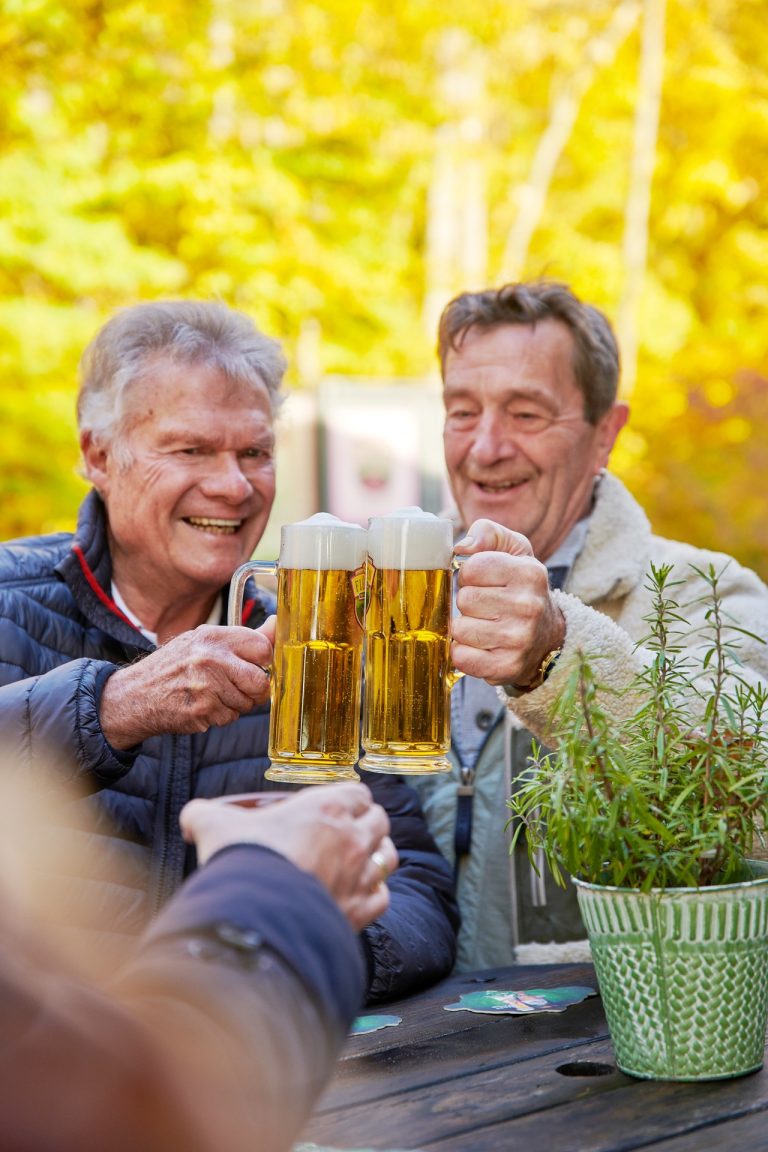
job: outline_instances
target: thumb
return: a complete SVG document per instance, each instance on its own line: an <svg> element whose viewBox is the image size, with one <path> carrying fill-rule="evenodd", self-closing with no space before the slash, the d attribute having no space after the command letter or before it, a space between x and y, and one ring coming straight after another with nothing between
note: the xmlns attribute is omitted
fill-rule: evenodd
<svg viewBox="0 0 768 1152"><path fill-rule="evenodd" d="M270 643L274 647L276 628L276 615L272 614L254 631L266 637Z"/></svg>
<svg viewBox="0 0 768 1152"><path fill-rule="evenodd" d="M472 523L466 535L454 545L454 551L461 555L471 555L485 551L493 551L516 555L533 556L533 550L527 537L488 519L478 519Z"/></svg>

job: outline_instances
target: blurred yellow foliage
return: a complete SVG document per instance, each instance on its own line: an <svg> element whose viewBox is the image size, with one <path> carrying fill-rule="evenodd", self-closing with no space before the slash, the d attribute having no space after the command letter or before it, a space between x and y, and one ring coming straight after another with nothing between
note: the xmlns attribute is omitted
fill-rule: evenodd
<svg viewBox="0 0 768 1152"><path fill-rule="evenodd" d="M459 289L494 284L507 275L561 277L616 319L626 282L623 240L630 176L643 14L642 0L586 5L576 0L488 0L477 6L449 0L183 0L0 0L0 248L0 362L4 383L0 405L0 533L6 537L71 523L84 487L76 475L73 408L78 354L112 309L142 299L182 295L224 298L286 343L296 387L305 333L320 333L310 374L418 377L433 371L435 312ZM691 0L667 4L663 80L640 302L633 420L617 450L616 463L660 530L731 551L768 574L768 517L765 511L768 318L768 29L764 0Z"/></svg>

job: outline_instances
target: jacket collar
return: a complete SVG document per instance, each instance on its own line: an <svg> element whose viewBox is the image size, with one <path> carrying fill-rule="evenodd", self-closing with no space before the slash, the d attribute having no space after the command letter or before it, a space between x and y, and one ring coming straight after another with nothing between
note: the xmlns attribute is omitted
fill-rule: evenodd
<svg viewBox="0 0 768 1152"><path fill-rule="evenodd" d="M108 543L106 512L101 497L92 489L81 505L76 530L70 551L56 567L56 572L66 583L80 610L90 622L122 644L141 651L151 650L151 645L124 615L113 600L110 593L112 573L111 559Z"/></svg>
<svg viewBox="0 0 768 1152"><path fill-rule="evenodd" d="M588 604L603 600L619 599L627 595L643 581L647 569L651 543L651 527L646 514L621 481L610 473L604 472L597 487L594 504L583 549L574 563L566 590Z"/></svg>
<svg viewBox="0 0 768 1152"><path fill-rule="evenodd" d="M152 650L152 645L123 613L111 597L112 568L108 542L106 511L102 499L93 489L86 497L80 508L77 526L70 551L56 567L56 572L66 583L80 610L91 623L124 645L142 652ZM258 627L274 609L274 603L269 594L249 583L249 595L243 606L243 621L247 626ZM223 591L223 618L225 621L229 589L228 585Z"/></svg>

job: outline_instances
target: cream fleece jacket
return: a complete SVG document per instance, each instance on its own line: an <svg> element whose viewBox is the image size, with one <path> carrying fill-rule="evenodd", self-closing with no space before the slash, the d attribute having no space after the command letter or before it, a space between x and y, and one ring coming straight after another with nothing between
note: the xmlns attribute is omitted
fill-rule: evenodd
<svg viewBox="0 0 768 1152"><path fill-rule="evenodd" d="M728 615L742 626L768 641L768 589L757 576L726 556L655 536L641 507L617 478L607 473L600 480L584 546L572 568L564 592L554 592L566 618L566 635L562 654L544 686L512 700L499 688L505 716L490 732L475 766L471 853L462 860L456 885L462 917L457 968L464 970L521 962L547 962L588 957L572 887L564 893L529 867L523 843L510 855L507 799L530 754L530 732L549 745L547 718L573 667L579 650L600 655L599 676L608 685L621 688L651 657L638 643L649 631L643 618L651 608L651 595L644 586L651 562L675 564L675 578L684 581L675 592L681 606L699 598L707 588L691 567L725 569L720 585ZM456 756L452 752L453 772L412 778L437 844L450 861L454 856L454 834L460 773ZM738 636L744 678L768 680L768 645ZM704 625L706 605L692 603L684 612L694 625Z"/></svg>
<svg viewBox="0 0 768 1152"><path fill-rule="evenodd" d="M547 736L547 718L554 702L564 686L580 651L599 658L597 669L601 681L611 688L623 688L651 659L649 652L637 643L647 635L648 626L643 618L651 611L652 597L645 584L651 564L674 564L673 578L682 582L673 591L682 613L694 628L705 628L708 602L702 602L708 587L694 569L707 570L711 564L721 573L720 589L728 619L758 636L758 641L729 629L729 638L737 647L742 666L739 674L749 681L768 680L768 589L757 575L723 553L709 551L653 535L645 512L617 478L606 472L600 482L584 548L572 568L565 591L553 593L566 617L566 635L562 653L546 683L536 690L505 702L524 725L542 740ZM708 645L704 634L689 637L686 647L702 656Z"/></svg>

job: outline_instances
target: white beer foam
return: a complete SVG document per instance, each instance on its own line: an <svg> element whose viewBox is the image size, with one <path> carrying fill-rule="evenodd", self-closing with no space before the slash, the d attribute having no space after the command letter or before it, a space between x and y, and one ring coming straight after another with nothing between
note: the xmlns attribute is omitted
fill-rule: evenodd
<svg viewBox="0 0 768 1152"><path fill-rule="evenodd" d="M359 524L347 523L328 513L317 513L307 519L282 527L279 566L284 569L339 570L353 571L365 563L367 533Z"/></svg>
<svg viewBox="0 0 768 1152"><path fill-rule="evenodd" d="M453 529L452 522L416 507L410 507L394 511L387 515L370 518L368 530L368 552L376 568L395 570L429 570L449 568L451 564Z"/></svg>

